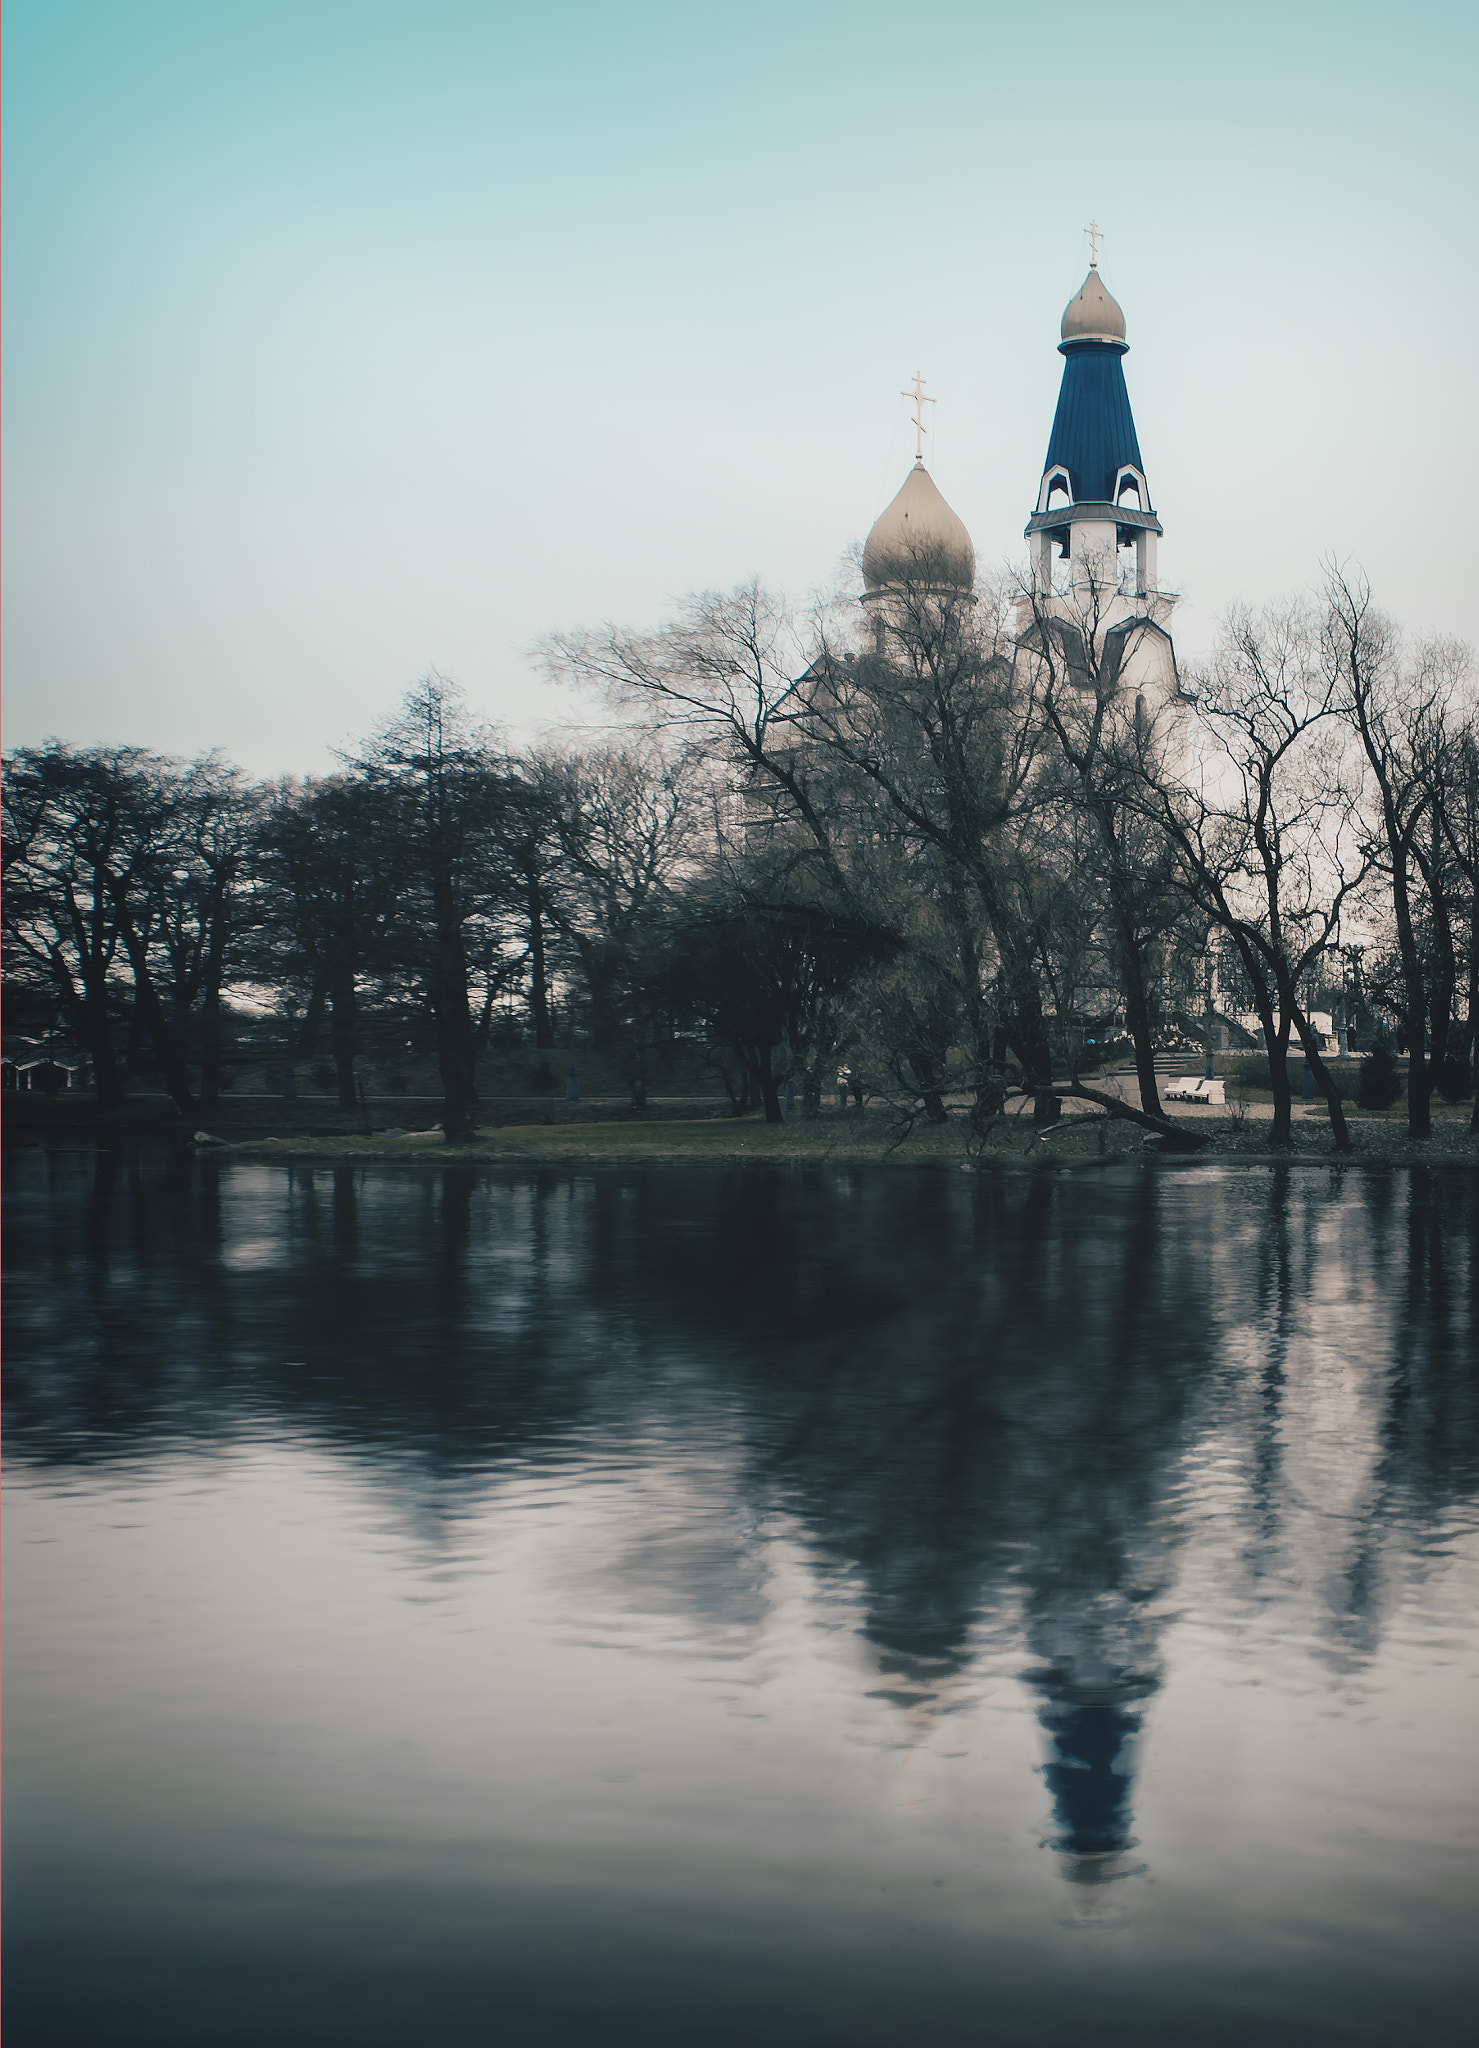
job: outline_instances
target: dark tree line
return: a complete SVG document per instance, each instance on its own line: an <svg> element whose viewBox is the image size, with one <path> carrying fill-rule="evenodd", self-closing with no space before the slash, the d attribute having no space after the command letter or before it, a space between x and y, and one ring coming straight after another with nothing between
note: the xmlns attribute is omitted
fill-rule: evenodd
<svg viewBox="0 0 1479 2048"><path fill-rule="evenodd" d="M906 1125L964 1094L978 1133L1024 1094L1045 1129L1061 1118L1064 1096L1184 1141L1156 1093L1156 1046L1212 956L1260 1026L1275 1095L1274 1143L1290 1136L1289 1051L1301 1050L1327 1103L1337 1146L1349 1135L1312 1012L1359 952L1369 998L1386 1009L1408 1048L1410 1129L1427 1133L1433 1085L1469 1061L1479 977L1475 911L1479 749L1466 649L1405 644L1359 580L1332 571L1321 601L1231 614L1211 657L1151 696L1126 681L1113 565L1050 594L1004 585L958 590L940 561L901 561L885 600L796 615L757 585L692 599L666 627L553 638L542 652L549 673L608 693L625 717L616 742L514 752L434 673L328 777L255 785L218 755L185 763L136 749L21 748L4 769L6 974L12 991L49 1004L91 1062L99 1103L117 1105L127 1072L146 1056L181 1116L212 1107L221 1088L224 1005L290 1015L300 1057L328 1046L341 1106L353 1108L370 1017L403 1019L435 1054L449 1140L475 1124L479 1059L510 1016L537 1049L572 1030L620 1059L640 1105L653 1052L679 1038L708 1052L736 1107L779 1119L785 1082L815 1115L838 1067L864 1072ZM1096 1085L1085 1041L1119 1030L1137 1071L1138 1106Z"/></svg>
<svg viewBox="0 0 1479 2048"><path fill-rule="evenodd" d="M188 1102L190 1054L198 1057L201 1101L214 1102L220 1085L221 996L231 970L250 860L254 800L240 772L216 754L185 765L136 749L75 751L56 744L18 752L7 761L4 790L5 924L7 974L44 985L92 1062L99 1103L110 1108L122 1100L118 994L125 983L131 994L131 1030L146 1037L173 1100Z"/></svg>
<svg viewBox="0 0 1479 2048"><path fill-rule="evenodd" d="M448 1137L466 1133L475 1112L477 1061L508 1002L523 1005L537 1047L553 1046L552 988L564 982L597 1040L612 1045L630 1024L635 990L651 978L644 958L675 889L696 807L670 759L636 741L579 755L510 754L492 731L471 721L456 688L431 675L334 776L256 786L216 756L191 764L134 749L21 748L7 760L4 785L6 974L13 990L51 1003L91 1064L100 1105L122 1101L124 1069L143 1051L181 1117L213 1106L220 1092L221 1011L225 995L292 1016L295 1051L306 1060L327 1042L341 1105L353 1108L367 1008L420 1020L435 1052Z"/></svg>

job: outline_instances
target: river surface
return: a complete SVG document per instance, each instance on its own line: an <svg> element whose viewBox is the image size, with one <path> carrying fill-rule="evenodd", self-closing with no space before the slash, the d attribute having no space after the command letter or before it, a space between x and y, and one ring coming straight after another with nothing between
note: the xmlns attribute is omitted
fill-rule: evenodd
<svg viewBox="0 0 1479 2048"><path fill-rule="evenodd" d="M5 1535L6 2048L608 2044L1292 2044L1462 2040L1479 1994L1479 1383L1475 1353L1479 1177L1468 1171L1131 1163L1088 1174L970 1175L893 1170L517 1170L296 1166L144 1149L6 1155Z"/></svg>

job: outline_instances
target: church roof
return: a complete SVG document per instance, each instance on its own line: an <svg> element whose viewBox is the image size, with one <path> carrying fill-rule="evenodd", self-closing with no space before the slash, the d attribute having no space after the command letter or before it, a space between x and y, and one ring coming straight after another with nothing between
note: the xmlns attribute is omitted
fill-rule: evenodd
<svg viewBox="0 0 1479 2048"><path fill-rule="evenodd" d="M976 557L968 531L940 493L922 462L916 462L898 493L873 524L863 551L863 568L866 591L873 593L892 583L921 581L970 591L975 587Z"/></svg>
<svg viewBox="0 0 1479 2048"><path fill-rule="evenodd" d="M1064 310L1060 330L1061 341L1065 344L1085 340L1125 344L1126 328L1123 312L1113 297L1105 288L1096 266L1091 266L1082 286Z"/></svg>
<svg viewBox="0 0 1479 2048"><path fill-rule="evenodd" d="M1043 473L1060 466L1068 470L1073 500L1114 501L1117 476L1125 464L1144 471L1123 371L1121 346L1081 340L1065 351L1064 370Z"/></svg>

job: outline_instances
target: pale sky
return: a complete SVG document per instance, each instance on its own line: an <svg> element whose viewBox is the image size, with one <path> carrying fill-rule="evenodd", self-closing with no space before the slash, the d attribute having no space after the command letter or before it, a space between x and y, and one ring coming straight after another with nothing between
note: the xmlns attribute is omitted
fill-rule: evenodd
<svg viewBox="0 0 1479 2048"><path fill-rule="evenodd" d="M594 4L503 5L494 0L7 0L4 21L4 740L138 743L185 754L218 744L256 773L321 771L431 665L461 681L476 712L524 731L567 707L533 679L526 651L540 633L595 622L654 623L683 592L759 575L805 600L898 488L914 452L900 389L919 368L937 397L925 459L987 564L1021 559L1057 394L1059 314L1085 275L1089 217L1106 229L1100 268L1128 318L1126 371L1185 652L1207 645L1222 607L1311 585L1326 553L1363 563L1382 603L1412 629L1479 639L1479 587L1464 520L1437 521L1478 465L1475 94L1479 9L1470 4L1064 5Z"/></svg>

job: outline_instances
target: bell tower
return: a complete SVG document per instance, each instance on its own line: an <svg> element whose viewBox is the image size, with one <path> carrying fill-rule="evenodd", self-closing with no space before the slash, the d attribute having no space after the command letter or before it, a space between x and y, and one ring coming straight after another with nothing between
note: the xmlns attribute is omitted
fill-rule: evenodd
<svg viewBox="0 0 1479 2048"><path fill-rule="evenodd" d="M1133 644L1138 650L1136 686L1152 683L1165 694L1176 690L1175 662L1167 625L1176 599L1160 587L1156 546L1164 530L1152 504L1123 370L1127 348L1125 315L1102 281L1097 263L1098 224L1091 224L1091 265L1082 286L1063 311L1059 348L1065 363L1036 504L1025 530L1031 554L1031 611L1083 624L1090 616L1112 675L1120 670Z"/></svg>

